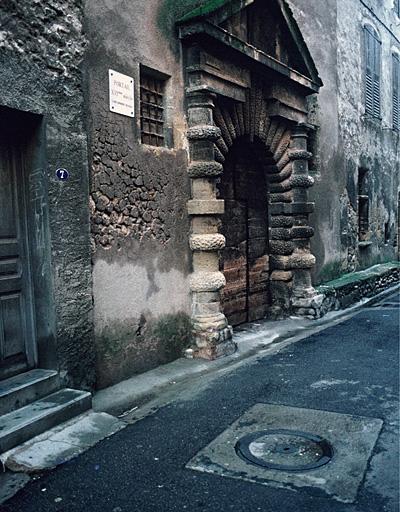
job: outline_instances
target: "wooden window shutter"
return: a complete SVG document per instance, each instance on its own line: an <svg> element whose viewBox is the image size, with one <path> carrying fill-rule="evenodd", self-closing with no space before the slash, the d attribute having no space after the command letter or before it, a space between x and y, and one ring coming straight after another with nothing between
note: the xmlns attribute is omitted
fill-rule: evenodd
<svg viewBox="0 0 400 512"><path fill-rule="evenodd" d="M398 131L400 127L400 118L399 120L400 112L399 90L400 86L400 57L393 53L392 60L392 72L393 82L392 87L393 99L392 97L393 105L393 128Z"/></svg>
<svg viewBox="0 0 400 512"><path fill-rule="evenodd" d="M373 115L373 50L372 45L373 39L367 27L364 29L365 37L365 98L365 102L366 112Z"/></svg>
<svg viewBox="0 0 400 512"><path fill-rule="evenodd" d="M375 117L380 118L380 111L381 93L380 88L381 44L376 34L369 27L365 27L364 31L365 35L365 102L366 112Z"/></svg>
<svg viewBox="0 0 400 512"><path fill-rule="evenodd" d="M379 118L380 114L381 109L380 105L381 99L380 83L381 53L381 42L374 37L373 39L374 49L374 83L373 87L374 103L373 116Z"/></svg>

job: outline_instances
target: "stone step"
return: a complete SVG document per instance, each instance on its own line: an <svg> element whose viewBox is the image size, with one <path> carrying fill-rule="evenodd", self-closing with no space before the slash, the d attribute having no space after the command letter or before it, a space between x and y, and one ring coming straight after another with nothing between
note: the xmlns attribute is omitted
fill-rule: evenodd
<svg viewBox="0 0 400 512"><path fill-rule="evenodd" d="M128 424L106 413L100 413L90 410L70 420L60 424L55 427L0 455L3 465L12 471L33 473L51 469L72 459L104 439L125 428Z"/></svg>
<svg viewBox="0 0 400 512"><path fill-rule="evenodd" d="M65 388L48 396L0 417L0 453L10 449L43 432L84 412L91 408L91 394L87 392Z"/></svg>
<svg viewBox="0 0 400 512"><path fill-rule="evenodd" d="M5 380L0 381L0 416L6 414L33 402L58 390L60 386L58 372L53 370L38 369L34 369Z"/></svg>

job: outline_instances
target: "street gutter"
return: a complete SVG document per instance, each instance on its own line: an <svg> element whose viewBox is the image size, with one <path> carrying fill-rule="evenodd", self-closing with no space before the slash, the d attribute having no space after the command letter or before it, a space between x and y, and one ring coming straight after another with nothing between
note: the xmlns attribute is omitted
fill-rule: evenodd
<svg viewBox="0 0 400 512"><path fill-rule="evenodd" d="M123 419L140 407L161 395L177 384L181 384L201 376L220 374L221 370L230 372L245 361L250 360L261 355L272 355L287 346L344 321L358 313L362 307L376 303L399 290L400 285L396 284L371 298L366 298L346 309L328 313L320 320L310 320L294 317L278 321L272 321L254 322L237 331L234 335L234 340L238 345L237 352L229 356L213 361L181 358L177 360L126 380L96 393L93 398L93 409L115 415Z"/></svg>

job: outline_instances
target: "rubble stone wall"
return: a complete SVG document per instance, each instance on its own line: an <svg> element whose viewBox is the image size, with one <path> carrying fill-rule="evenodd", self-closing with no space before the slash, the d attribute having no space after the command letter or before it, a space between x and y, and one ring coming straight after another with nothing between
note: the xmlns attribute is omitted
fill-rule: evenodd
<svg viewBox="0 0 400 512"><path fill-rule="evenodd" d="M396 263L385 264L377 265L367 270L345 275L341 278L325 284L318 287L318 292L323 295L323 299L318 307L319 316L322 316L331 311L345 308L365 298L373 297L388 288L400 282L400 265Z"/></svg>

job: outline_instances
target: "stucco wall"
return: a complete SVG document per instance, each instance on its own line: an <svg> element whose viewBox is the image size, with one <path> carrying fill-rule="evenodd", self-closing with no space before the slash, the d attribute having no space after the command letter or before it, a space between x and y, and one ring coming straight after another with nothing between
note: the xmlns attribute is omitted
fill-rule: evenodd
<svg viewBox="0 0 400 512"><path fill-rule="evenodd" d="M310 193L317 206L311 220L317 233L312 241L312 249L317 258L314 279L316 283L334 278L345 272L367 267L375 263L396 259L397 252L396 239L397 194L399 169L399 134L391 129L392 48L399 45L394 36L400 38L399 22L392 9L393 1L333 0L321 3L317 0L288 0L324 83L318 98L310 98L310 122L318 125L315 148L317 156L313 171L317 182ZM382 73L381 88L382 122L374 121L365 116L363 72L364 49L362 28L364 20L369 20L377 26L382 39ZM358 207L357 203L358 171L359 167L368 168L368 185L370 200L370 245L361 249L358 239ZM385 243L384 226L387 221L390 227L390 240ZM373 9L374 15L365 5ZM387 29L377 18L381 18Z"/></svg>
<svg viewBox="0 0 400 512"><path fill-rule="evenodd" d="M32 134L30 159L26 163L29 185L28 198L29 204L28 215L32 222L29 227L29 236L35 257L34 270L39 366L60 369L65 382L75 386L91 387L94 382L94 357L92 327L92 311L88 195L87 146L83 117L83 99L81 65L86 42L83 32L81 2L74 0L48 0L44 3L33 0L4 0L0 5L0 105L35 114L35 130ZM55 176L55 169L65 167L71 172L68 182L60 182Z"/></svg>
<svg viewBox="0 0 400 512"><path fill-rule="evenodd" d="M190 193L187 172L187 150L184 136L185 124L183 98L184 88L178 41L171 25L166 20L161 31L159 24L159 1L93 1L86 2L86 27L91 44L87 54L88 102L90 106L89 123L94 301L98 386L102 387L180 356L183 348L188 345L190 336L189 305L189 222L185 205ZM165 90L166 120L172 141L169 147L159 148L140 144L139 105L140 64L169 76ZM109 112L108 99L108 72L109 68L133 77L135 81L136 117L133 119Z"/></svg>

